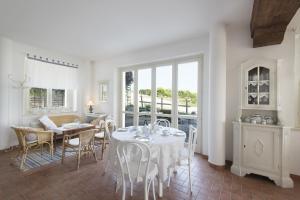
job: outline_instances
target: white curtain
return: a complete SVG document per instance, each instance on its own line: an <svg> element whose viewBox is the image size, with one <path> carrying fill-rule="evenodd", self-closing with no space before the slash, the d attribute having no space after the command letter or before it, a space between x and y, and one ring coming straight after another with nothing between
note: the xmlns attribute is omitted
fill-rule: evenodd
<svg viewBox="0 0 300 200"><path fill-rule="evenodd" d="M71 89L76 90L77 88L77 83L78 77L77 79L78 74L77 73L78 69L76 68L69 67L38 61L26 58L25 61L25 71L30 79L28 83L27 82L27 86L32 87L44 88L63 89Z"/></svg>

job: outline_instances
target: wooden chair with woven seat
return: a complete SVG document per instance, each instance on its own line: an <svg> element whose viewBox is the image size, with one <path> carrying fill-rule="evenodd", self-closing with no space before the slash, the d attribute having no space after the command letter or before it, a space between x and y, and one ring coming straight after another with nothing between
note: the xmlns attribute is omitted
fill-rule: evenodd
<svg viewBox="0 0 300 200"><path fill-rule="evenodd" d="M64 163L64 159L66 151L67 152L76 152L77 156L77 169L79 169L81 156L88 153L92 153L97 163L97 160L95 148L94 144L95 134L97 131L97 129L89 129L91 130L82 131L77 133L64 135L63 141L62 156L62 164Z"/></svg>
<svg viewBox="0 0 300 200"><path fill-rule="evenodd" d="M28 151L31 149L35 149L40 148L41 150L41 156L43 152L43 145L45 144L49 145L49 149L51 157L52 159L53 155L53 135L54 135L53 131L45 131L41 129L36 128L24 127L13 127L15 126L11 127L13 129L17 136L20 148L20 150L17 156L21 155L22 154L21 164L20 165L20 169L22 169L27 157Z"/></svg>
<svg viewBox="0 0 300 200"><path fill-rule="evenodd" d="M104 120L100 120L99 123L98 128L99 126L97 133L95 135L95 141L99 143L102 147L102 151L101 160L103 159L104 150L106 149L106 145L109 144L110 140L111 140L111 136L112 132L116 130L116 128L115 124L113 120L109 120L105 121Z"/></svg>

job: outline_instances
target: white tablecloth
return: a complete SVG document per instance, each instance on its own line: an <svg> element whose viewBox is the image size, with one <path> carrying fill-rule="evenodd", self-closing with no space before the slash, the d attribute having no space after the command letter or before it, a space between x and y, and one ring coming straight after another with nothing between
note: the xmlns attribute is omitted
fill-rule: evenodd
<svg viewBox="0 0 300 200"><path fill-rule="evenodd" d="M161 135L163 129L160 129L157 133L150 135L151 139L150 142L146 142L149 144L150 148L157 149L161 152L157 155L159 155L159 165L158 167L160 180L165 181L168 177L168 168L178 161L180 153L180 150L184 149L185 136L176 136L171 134L181 131L174 128L170 128L171 135L167 136ZM119 143L123 141L135 140L136 132L129 129L125 132L115 131L112 135L112 140L109 146L109 150L108 163L110 169L117 168L117 158L116 149Z"/></svg>

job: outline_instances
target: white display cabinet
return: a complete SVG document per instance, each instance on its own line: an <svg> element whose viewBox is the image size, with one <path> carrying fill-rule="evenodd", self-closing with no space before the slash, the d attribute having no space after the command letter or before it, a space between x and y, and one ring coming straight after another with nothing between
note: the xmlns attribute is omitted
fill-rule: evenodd
<svg viewBox="0 0 300 200"><path fill-rule="evenodd" d="M241 74L242 80L241 86L242 104L242 109L257 109L272 110L276 110L277 108L276 89L277 91L277 82L276 78L277 64L276 60L264 60L261 59L257 60L250 60L242 64L242 76Z"/></svg>
<svg viewBox="0 0 300 200"><path fill-rule="evenodd" d="M277 113L279 107L277 93L277 66L278 60L274 59L252 59L242 64L240 70L241 75L240 94L240 106L237 121L233 122L233 164L231 168L231 172L239 176L244 176L252 173L268 177L278 185L287 188L293 187L293 182L290 177L288 164L289 148L289 142L290 128L286 127L282 124L278 126L278 118ZM272 119L269 124L267 119Z"/></svg>

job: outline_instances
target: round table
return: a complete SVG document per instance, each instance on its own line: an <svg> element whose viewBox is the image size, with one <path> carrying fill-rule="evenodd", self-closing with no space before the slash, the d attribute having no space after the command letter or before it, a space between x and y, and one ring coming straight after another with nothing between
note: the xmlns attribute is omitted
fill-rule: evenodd
<svg viewBox="0 0 300 200"><path fill-rule="evenodd" d="M156 159L159 159L159 164L158 168L159 174L159 196L162 197L162 183L168 178L169 172L169 167L173 166L179 160L180 152L184 147L185 140L186 136L185 133L175 128L168 128L160 127L155 134L150 134L150 141L147 142L150 148L154 148L159 150L159 154L153 154L160 157ZM136 140L135 137L137 132L136 128L130 127L126 129L119 129L112 133L111 142L109 146L109 151L108 162L111 170L117 163L117 157L116 151L117 147L120 142L132 141ZM169 130L170 135L166 136L162 134L164 130ZM177 133L184 133L183 135L175 134ZM142 130L142 126L137 129Z"/></svg>

